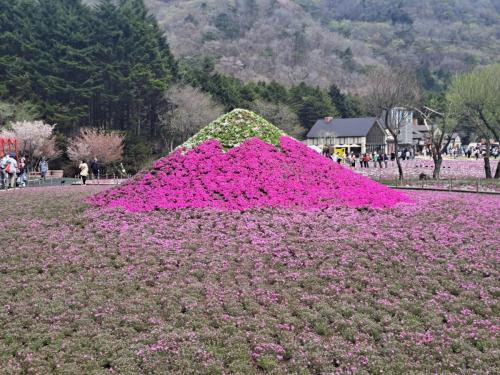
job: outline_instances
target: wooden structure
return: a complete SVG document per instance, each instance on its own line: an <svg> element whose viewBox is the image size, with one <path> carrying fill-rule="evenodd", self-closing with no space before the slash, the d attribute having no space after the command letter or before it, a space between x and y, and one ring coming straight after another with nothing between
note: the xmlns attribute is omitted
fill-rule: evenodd
<svg viewBox="0 0 500 375"><path fill-rule="evenodd" d="M15 158L17 159L18 158L18 154L17 141L15 138L0 138L0 155L3 156L3 155L15 153Z"/></svg>

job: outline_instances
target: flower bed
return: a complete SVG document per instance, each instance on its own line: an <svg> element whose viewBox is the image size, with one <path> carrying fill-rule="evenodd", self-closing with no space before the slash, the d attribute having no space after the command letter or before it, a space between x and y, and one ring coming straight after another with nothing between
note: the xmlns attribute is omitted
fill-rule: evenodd
<svg viewBox="0 0 500 375"><path fill-rule="evenodd" d="M278 148L257 138L246 140L243 144L224 153L221 144L216 140L207 141L196 148L185 153L180 150L155 162L151 170L140 175L119 187L94 197L90 201L98 206L115 207L119 206L131 211L150 211L156 209L199 208L212 208L222 210L244 210L260 207L319 209L330 206L369 207L384 208L411 202L404 194L393 190L355 173L325 158L301 143L282 135Z"/></svg>
<svg viewBox="0 0 500 375"><path fill-rule="evenodd" d="M470 194L408 192L415 204L380 210L330 207L316 212L294 210L266 209L242 212L194 209L130 212L120 209L85 209L82 194L94 194L103 188L90 186L28 189L4 193L0 213L5 219L0 236L0 371L7 374L250 374L380 374L485 374L497 372L499 321L498 312L499 271L498 241L500 200L494 196L475 196L472 203Z"/></svg>

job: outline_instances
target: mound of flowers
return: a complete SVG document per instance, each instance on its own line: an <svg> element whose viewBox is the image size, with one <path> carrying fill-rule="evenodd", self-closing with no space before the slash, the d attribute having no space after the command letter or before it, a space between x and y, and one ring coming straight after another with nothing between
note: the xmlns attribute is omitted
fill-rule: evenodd
<svg viewBox="0 0 500 375"><path fill-rule="evenodd" d="M280 137L285 133L260 116L250 111L242 109L236 109L220 117L205 127L178 148L188 149L196 147L206 141L213 139L218 139L225 150L242 144L245 140L256 137L270 144L278 146Z"/></svg>
<svg viewBox="0 0 500 375"><path fill-rule="evenodd" d="M357 174L329 160L290 137L282 136L279 140L279 148L256 138L246 140L239 146L224 152L222 143L217 140L210 140L187 152L179 150L155 162L151 170L137 176L133 179L117 188L108 190L90 199L93 204L108 207L122 207L130 211L148 211L157 209L208 208L223 210L245 210L264 207L318 209L335 206L385 208L412 201L403 194L390 189L367 178Z"/></svg>

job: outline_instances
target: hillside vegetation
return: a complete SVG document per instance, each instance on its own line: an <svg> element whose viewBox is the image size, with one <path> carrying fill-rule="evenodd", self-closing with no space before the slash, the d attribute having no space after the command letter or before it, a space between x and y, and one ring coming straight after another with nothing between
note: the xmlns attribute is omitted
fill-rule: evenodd
<svg viewBox="0 0 500 375"><path fill-rule="evenodd" d="M125 133L125 166L134 171L153 154L163 154L183 142L221 114L237 108L250 109L290 135L301 139L319 117L330 116L353 117L367 115L370 109L363 105L369 83L367 73L373 68L389 65L414 67L425 89L435 91L443 88L450 74L497 59L498 12L492 3L483 0L473 10L469 1L449 2L449 8L419 1L435 13L429 14L406 2L390 7L390 2L303 1L299 2L262 0L231 1L85 0L0 0L0 128L9 126L12 121L38 119L54 124L60 149L66 150L66 140L85 126ZM445 18L440 28L428 26ZM458 31L451 32L451 26L459 24ZM428 48L418 49L424 40ZM448 30L451 41L445 41Z"/></svg>
<svg viewBox="0 0 500 375"><path fill-rule="evenodd" d="M363 113L361 98L342 93L340 88L333 85L327 90L302 83L288 87L275 82L245 82L217 72L211 58L203 58L200 64L188 64L175 58L157 22L142 0L103 0L91 6L81 0L0 0L0 129L8 128L13 121L40 119L55 125L59 148L66 150L67 138L77 134L82 127L96 127L107 131L117 130L126 135L124 164L130 170L136 170L155 153L163 154L183 142L224 112L237 108L251 109L290 135L301 138L319 117L340 115L346 117Z"/></svg>
<svg viewBox="0 0 500 375"><path fill-rule="evenodd" d="M493 0L449 0L443 1L421 0L416 1L398 0L223 0L146 0L147 4L165 31L174 55L192 61L208 55L214 59L218 71L245 80L275 80L285 84L295 84L302 81L324 87L334 83L345 89L358 91L364 86L364 73L374 67L391 65L396 66L404 65L415 67L427 89L437 89L442 81L452 72L467 70L476 65L487 64L499 60L500 2Z"/></svg>

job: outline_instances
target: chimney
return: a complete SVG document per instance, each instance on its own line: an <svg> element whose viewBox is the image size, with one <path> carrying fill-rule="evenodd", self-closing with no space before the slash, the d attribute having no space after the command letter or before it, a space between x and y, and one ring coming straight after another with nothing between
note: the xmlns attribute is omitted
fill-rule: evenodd
<svg viewBox="0 0 500 375"><path fill-rule="evenodd" d="M325 117L324 120L326 123L330 123L333 119L333 117Z"/></svg>

